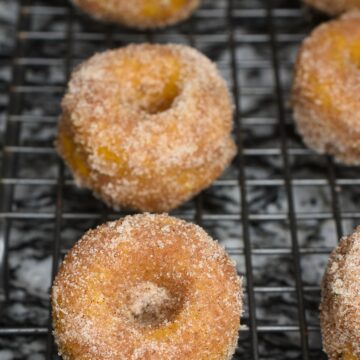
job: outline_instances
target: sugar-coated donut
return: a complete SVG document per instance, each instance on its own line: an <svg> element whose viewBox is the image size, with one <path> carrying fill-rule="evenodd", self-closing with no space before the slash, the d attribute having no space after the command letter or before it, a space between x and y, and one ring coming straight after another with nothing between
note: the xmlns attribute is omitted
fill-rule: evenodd
<svg viewBox="0 0 360 360"><path fill-rule="evenodd" d="M223 171L235 155L235 145L230 136L232 125L232 102L226 85L212 62L194 49L181 45L157 45L143 44L130 46L96 55L79 67L73 74L63 101L57 144L58 151L72 170L78 183L91 189L108 204L116 207L121 206L154 212L169 211L211 184Z"/></svg>
<svg viewBox="0 0 360 360"><path fill-rule="evenodd" d="M67 360L116 360L120 359L133 360L230 360L236 346L242 307L242 286L234 265L223 249L198 226L166 215L154 215L144 214L132 216L105 224L87 232L66 257L53 284L52 301L54 332L60 354Z"/></svg>
<svg viewBox="0 0 360 360"><path fill-rule="evenodd" d="M324 349L328 355L330 360L360 360L360 227L351 235L343 238L338 246L333 252L330 258L323 281L322 286L321 323Z"/></svg>
<svg viewBox="0 0 360 360"><path fill-rule="evenodd" d="M349 11L357 9L360 9L360 0L304 0L306 3L322 11L332 15L335 15Z"/></svg>
<svg viewBox="0 0 360 360"><path fill-rule="evenodd" d="M298 129L307 145L321 153L327 153L333 155L337 161L350 165L360 165L360 12L347 14L337 20L331 21L320 26L305 40L298 55L292 97L294 116Z"/></svg>
<svg viewBox="0 0 360 360"><path fill-rule="evenodd" d="M174 24L189 17L192 13L200 4L200 0L105 0L72 0L78 7L94 17L102 20L121 24L141 29L150 28L156 28Z"/></svg>

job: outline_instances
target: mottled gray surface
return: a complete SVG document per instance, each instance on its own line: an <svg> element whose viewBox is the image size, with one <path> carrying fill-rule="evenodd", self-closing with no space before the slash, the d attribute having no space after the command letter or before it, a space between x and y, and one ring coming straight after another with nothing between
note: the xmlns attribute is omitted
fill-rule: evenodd
<svg viewBox="0 0 360 360"><path fill-rule="evenodd" d="M0 327L47 327L49 319L49 289L51 276L56 190L54 186L60 164L51 149L56 129L56 122L65 79L64 59L68 50L64 37L67 2L58 0L22 2L22 3L59 6L59 11L53 15L23 11L20 27L19 53L22 58L46 58L52 60L42 64L15 67L17 85L42 87L47 86L59 87L35 92L26 90L21 94L13 92L12 101L17 102L11 115L26 115L31 121L20 123L18 145L50 148L48 153L20 154L17 159L18 167L14 177L44 180L41 185L15 185L10 211L22 214L45 214L42 219L16 218L10 222L9 251L10 283L10 300L0 317ZM249 226L250 242L254 252L252 257L257 321L259 326L298 326L297 298L295 291L294 263L291 253L292 236L287 215L289 206L285 184L274 76L271 66L271 49L268 33L268 23L263 0L236 0L235 5L234 20L242 128L245 150L246 202L250 216ZM318 328L319 285L329 251L338 240L333 213L333 200L329 183L328 160L305 149L294 128L287 100L291 81L293 63L299 42L312 26L309 21L309 12L296 1L273 1L277 8L275 25L280 42L278 51L286 117L288 145L292 150L289 159L294 185L292 189L297 220L296 234L302 251L301 261L307 324L310 328L309 337L310 357L315 360L324 359ZM240 274L246 275L244 252L244 232L240 204L240 191L237 181L239 175L236 160L220 181L204 192L201 198L203 205L203 227L224 245L237 262ZM218 63L223 75L232 83L226 14L227 0L215 1L207 0L192 21L153 34L153 41L187 43L193 39L198 48ZM63 211L66 217L61 226L61 245L64 253L90 227L97 226L110 212L87 191L78 189L68 182L63 191ZM74 20L73 66L83 59L110 46L120 46L132 41L141 42L149 38L144 34L114 27L110 29L76 12ZM0 107L1 131L3 135L9 100L6 90L13 80L9 58L15 53L15 37L16 1L0 0L0 51L4 58L0 57ZM341 184L337 188L344 233L349 232L357 223L360 195L359 186L346 184L360 177L359 169L334 166L335 173ZM260 359L302 359L299 331L286 331L272 332L262 331L258 333ZM47 335L0 337L0 359L45 359ZM251 359L251 345L248 332L244 329L235 359ZM191 201L173 213L178 216L193 220L195 212L195 202ZM25 33L29 30L59 35L60 40L35 39L37 33ZM105 29L114 36L103 39L90 39L86 34L101 34ZM243 324L248 324L247 297ZM101 214L102 218L88 219L93 214ZM252 11L260 7L264 10L263 14ZM38 122L45 117L50 117L48 122ZM80 219L70 219L76 213ZM285 287L287 292L277 291ZM188 36L192 31L196 36Z"/></svg>

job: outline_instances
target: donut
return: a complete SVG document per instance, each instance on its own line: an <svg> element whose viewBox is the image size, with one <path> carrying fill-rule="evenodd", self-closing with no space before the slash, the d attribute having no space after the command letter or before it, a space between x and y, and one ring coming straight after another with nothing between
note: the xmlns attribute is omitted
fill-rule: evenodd
<svg viewBox="0 0 360 360"><path fill-rule="evenodd" d="M340 243L331 255L328 264L322 284L321 324L324 348L329 357L329 360L360 360L360 225L354 233L341 239Z"/></svg>
<svg viewBox="0 0 360 360"><path fill-rule="evenodd" d="M136 360L212 360L230 359L236 347L242 307L242 286L234 264L217 242L213 241L200 227L166 215L140 214L107 223L87 232L66 256L54 281L52 289L52 304L54 333L60 354L67 360L81 359L86 360L94 359L111 360L119 359Z"/></svg>
<svg viewBox="0 0 360 360"><path fill-rule="evenodd" d="M109 1L97 0L72 0L74 4L87 13L98 19L105 21L122 24L131 27L140 29L153 28L158 28L177 23L189 17L192 13L200 4L200 0L113 0Z"/></svg>
<svg viewBox="0 0 360 360"><path fill-rule="evenodd" d="M327 13L331 15L335 15L343 13L347 11L355 10L356 9L360 9L360 0L303 0L309 5L314 7L319 10Z"/></svg>
<svg viewBox="0 0 360 360"><path fill-rule="evenodd" d="M97 196L116 209L120 206L150 212L167 212L183 203L208 186L220 175L236 154L235 145L230 135L232 127L232 101L225 83L212 62L194 49L181 45L157 45L143 44L130 46L96 55L76 69L72 76L62 103L62 111L57 140L57 149L72 171L78 184L92 189Z"/></svg>
<svg viewBox="0 0 360 360"><path fill-rule="evenodd" d="M292 95L292 103L295 121L299 132L308 146L318 152L333 155L336 161L349 165L360 165L360 12L343 15L340 19L320 25L304 42L299 52L296 67Z"/></svg>

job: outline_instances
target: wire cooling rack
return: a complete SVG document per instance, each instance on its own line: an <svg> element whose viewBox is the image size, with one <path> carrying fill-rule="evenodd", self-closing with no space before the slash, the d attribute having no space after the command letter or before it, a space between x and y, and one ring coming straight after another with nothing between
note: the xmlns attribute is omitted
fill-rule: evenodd
<svg viewBox="0 0 360 360"><path fill-rule="evenodd" d="M174 215L200 224L224 246L237 263L246 285L245 309L239 343L234 359L325 359L321 346L318 316L321 279L328 255L342 234L350 231L359 222L360 182L360 169L340 167L327 157L315 154L303 146L294 128L288 101L296 50L303 39L320 19L298 1L254 0L207 0L190 20L180 25L153 32L141 32L99 23L82 14L64 0L38 0L4 1L0 2L0 36L0 110L2 125L2 151L0 261L0 297L2 309L0 320L0 359L51 359L57 357L52 337L49 307L49 288L62 257L85 230L109 219L123 216L126 212L114 213L85 190L77 189L69 173L57 156L53 147L60 101L71 71L78 63L96 52L134 42L178 42L194 46L214 60L232 89L235 106L235 135L238 146L238 156L227 172L208 189L191 201L175 211Z"/></svg>

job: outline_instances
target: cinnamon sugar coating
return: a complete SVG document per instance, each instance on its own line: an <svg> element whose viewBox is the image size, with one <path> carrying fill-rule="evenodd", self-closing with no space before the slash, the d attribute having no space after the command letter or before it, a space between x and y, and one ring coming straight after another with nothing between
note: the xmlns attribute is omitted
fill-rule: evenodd
<svg viewBox="0 0 360 360"><path fill-rule="evenodd" d="M81 65L73 74L63 101L57 144L58 151L73 172L77 183L93 190L97 196L113 207L123 206L144 211L159 212L171 210L210 185L223 171L235 155L235 145L231 137L233 105L225 81L221 78L215 65L207 58L192 48L181 45L157 45L143 44L129 46L96 55Z"/></svg>
<svg viewBox="0 0 360 360"><path fill-rule="evenodd" d="M234 265L223 249L198 226L166 215L142 214L107 223L87 232L64 259L52 288L52 302L54 333L60 354L66 360L113 360L117 359L138 360L230 360L236 346L242 308L242 286Z"/></svg>
<svg viewBox="0 0 360 360"><path fill-rule="evenodd" d="M360 9L360 0L304 0L306 3L318 9L331 15L335 15L343 13L347 11L355 10L356 9Z"/></svg>
<svg viewBox="0 0 360 360"><path fill-rule="evenodd" d="M352 235L344 237L336 249L331 254L322 285L321 322L324 350L328 355L330 360L355 360L360 359L360 226Z"/></svg>
<svg viewBox="0 0 360 360"><path fill-rule="evenodd" d="M295 119L299 131L307 145L320 153L327 153L333 155L337 161L350 165L360 165L360 12L354 12L345 15L338 19L319 26L304 42L300 50L297 61L293 88L292 101Z"/></svg>
<svg viewBox="0 0 360 360"><path fill-rule="evenodd" d="M200 4L200 0L112 0L72 0L77 6L92 16L101 20L122 24L131 27L142 29L163 27L177 23L189 17L192 13Z"/></svg>

